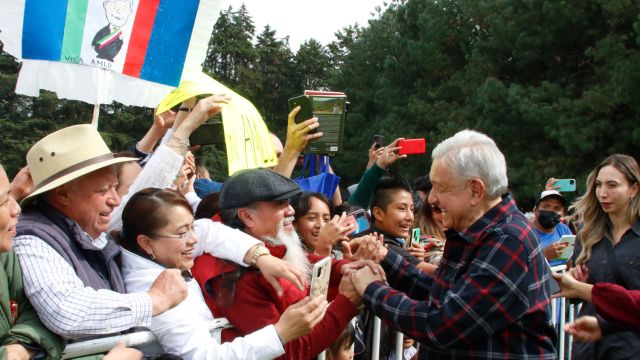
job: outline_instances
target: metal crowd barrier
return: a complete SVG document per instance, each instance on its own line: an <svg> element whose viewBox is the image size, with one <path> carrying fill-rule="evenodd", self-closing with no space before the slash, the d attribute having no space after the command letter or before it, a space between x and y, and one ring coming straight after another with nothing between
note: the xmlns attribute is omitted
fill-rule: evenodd
<svg viewBox="0 0 640 360"><path fill-rule="evenodd" d="M140 331L123 335L114 336L72 343L67 345L62 355L62 359L68 359L97 354L102 354L107 352L119 342L123 342L128 347L134 347L139 349L146 354L152 354L162 352L162 349L153 333L148 331ZM226 318L219 318L210 322L209 329L217 342L221 343L221 332L225 329L232 327Z"/></svg>
<svg viewBox="0 0 640 360"><path fill-rule="evenodd" d="M126 346L140 348L147 354L147 350L154 352L161 350L156 338L151 331L141 331L123 335L109 337L68 344L61 358L67 359L96 354L106 353L119 342L124 342ZM573 322L580 307L569 303L563 298L559 298L552 301L552 321L558 332L558 341L557 348L559 360L570 359L571 345L571 335L565 333L563 328L566 322ZM373 337L371 353L371 359L376 360L380 359L380 346L381 320L375 316L373 326ZM219 344L222 330L231 327L226 318L214 319L210 324L210 330ZM403 358L403 333L395 332L395 356L397 360ZM566 266L560 266L552 267L552 271L560 273L564 272ZM318 360L324 360L325 356L324 352L318 356Z"/></svg>

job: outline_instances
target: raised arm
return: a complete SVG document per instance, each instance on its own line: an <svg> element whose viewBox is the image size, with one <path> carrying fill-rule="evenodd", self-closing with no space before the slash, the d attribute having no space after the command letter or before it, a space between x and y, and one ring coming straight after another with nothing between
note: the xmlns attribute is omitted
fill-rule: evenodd
<svg viewBox="0 0 640 360"><path fill-rule="evenodd" d="M320 132L314 133L309 132L319 127L318 118L312 118L297 124L295 122L295 117L301 108L298 106L291 111L288 116L287 137L283 151L278 160L278 164L274 167L273 171L287 177L291 176L298 158L308 143L310 141L324 135Z"/></svg>

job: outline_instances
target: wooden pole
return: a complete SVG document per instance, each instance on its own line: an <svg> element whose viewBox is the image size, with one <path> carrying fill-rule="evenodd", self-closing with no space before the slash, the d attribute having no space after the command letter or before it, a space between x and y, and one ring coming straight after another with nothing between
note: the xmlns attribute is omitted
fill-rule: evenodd
<svg viewBox="0 0 640 360"><path fill-rule="evenodd" d="M100 109L100 104L96 103L94 106L92 120L92 124L97 130L98 126L99 117Z"/></svg>

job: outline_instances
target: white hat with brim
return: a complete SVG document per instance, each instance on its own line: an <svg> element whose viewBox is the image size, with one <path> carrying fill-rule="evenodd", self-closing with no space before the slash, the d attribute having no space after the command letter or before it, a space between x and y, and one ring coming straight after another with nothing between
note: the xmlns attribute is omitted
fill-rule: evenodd
<svg viewBox="0 0 640 360"><path fill-rule="evenodd" d="M67 127L48 135L33 145L27 154L27 164L33 179L35 190L21 202L22 206L30 204L37 196L89 173L117 163L132 161L136 161L140 159L128 157L115 157L106 144L95 127L88 124Z"/></svg>
<svg viewBox="0 0 640 360"><path fill-rule="evenodd" d="M559 200L562 204L564 208L568 204L566 199L561 193L556 190L546 190L542 192L541 193L540 198L536 201L535 206L537 207L542 200L549 198L555 198Z"/></svg>

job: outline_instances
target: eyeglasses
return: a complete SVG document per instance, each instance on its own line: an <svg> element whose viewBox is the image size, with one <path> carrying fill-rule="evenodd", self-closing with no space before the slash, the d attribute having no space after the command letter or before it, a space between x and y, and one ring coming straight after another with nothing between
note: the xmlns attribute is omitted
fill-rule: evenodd
<svg viewBox="0 0 640 360"><path fill-rule="evenodd" d="M173 235L169 235L153 233L150 233L149 236L153 237L157 237L170 238L186 240L190 238L195 236L195 232L193 229L188 231Z"/></svg>

